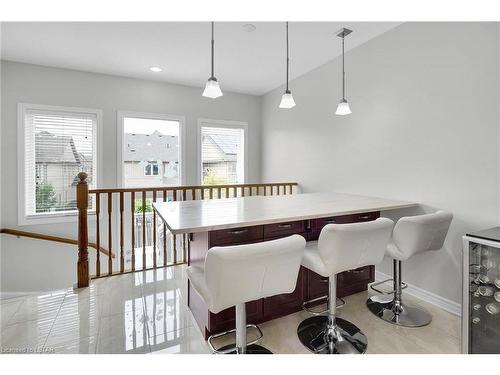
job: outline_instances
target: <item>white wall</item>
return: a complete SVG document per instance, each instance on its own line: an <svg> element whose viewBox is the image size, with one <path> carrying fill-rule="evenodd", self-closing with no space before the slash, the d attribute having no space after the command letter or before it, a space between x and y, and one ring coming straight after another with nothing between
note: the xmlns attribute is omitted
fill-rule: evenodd
<svg viewBox="0 0 500 375"><path fill-rule="evenodd" d="M290 84L297 106L291 110L277 109L283 87L274 90L263 97L262 110L262 180L297 180L305 191L338 191L415 201L423 204L420 209L388 214L393 217L438 209L451 210L455 217L443 251L418 256L403 264L403 278L408 282L455 302L461 301L461 236L468 231L500 224L499 179L500 160L499 155L499 37L497 25L492 23L406 23L346 53L347 93L354 114L343 117L333 115L341 95L340 67L341 59L337 59L294 80ZM377 269L389 275L392 271L390 259L386 259ZM340 48L339 40L332 40L332 48Z"/></svg>
<svg viewBox="0 0 500 375"><path fill-rule="evenodd" d="M99 74L45 67L6 61L1 61L1 118L2 122L1 165L2 184L1 199L1 227L18 229L76 238L76 223L26 226L17 228L17 106L19 102L101 109L103 113L104 172L103 187L116 187L117 150L116 110L171 114L186 116L186 159L187 184L197 184L197 119L202 118L243 121L248 123L248 182L260 182L260 98L255 96L224 92L224 96L215 100L201 97L202 88L198 88ZM40 272L17 273L6 272L6 268L18 269L21 259L33 263L33 250L43 254L53 253L58 246L42 241L35 242L23 239L8 239L2 234L1 291L29 290L28 284L43 290L53 289L55 285L69 286L76 280L76 266L71 263L61 263L60 267L71 267L71 273L41 274L50 260L37 256ZM77 251L74 247L66 247L69 252ZM29 277L30 283L20 280Z"/></svg>

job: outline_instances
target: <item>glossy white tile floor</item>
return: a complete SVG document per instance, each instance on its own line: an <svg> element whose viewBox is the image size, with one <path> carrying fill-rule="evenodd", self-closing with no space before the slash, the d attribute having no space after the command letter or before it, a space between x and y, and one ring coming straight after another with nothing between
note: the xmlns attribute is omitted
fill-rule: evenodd
<svg viewBox="0 0 500 375"><path fill-rule="evenodd" d="M209 350L186 305L182 288L186 285L183 268L175 271L169 267L153 271L147 271L95 280L88 289L76 292L71 289L43 295L3 300L0 306L1 330L0 345L4 353L13 348L22 351L26 349L59 353L209 353Z"/></svg>
<svg viewBox="0 0 500 375"><path fill-rule="evenodd" d="M0 307L1 332L0 347L4 353L10 350L23 352L27 351L58 353L209 353L208 347L186 304L187 297L185 265L150 271L141 272L96 280L89 288L76 292L71 289L59 291L49 294L2 300ZM369 338L368 353L459 353L460 323L459 318L427 304L408 297L412 302L423 305L434 315L431 325L421 328L405 328L393 326L374 317L365 307L367 291L348 297L346 306L341 309L339 315L358 325ZM295 336L298 323L309 316L304 311L260 325L265 335L260 343L276 353L308 353Z"/></svg>

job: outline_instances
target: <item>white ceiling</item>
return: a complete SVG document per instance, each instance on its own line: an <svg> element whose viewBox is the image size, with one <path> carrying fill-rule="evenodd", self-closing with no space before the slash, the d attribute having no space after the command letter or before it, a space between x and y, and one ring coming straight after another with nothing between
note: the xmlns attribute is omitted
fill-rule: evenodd
<svg viewBox="0 0 500 375"><path fill-rule="evenodd" d="M68 22L60 23L52 22L2 23L1 46L2 59L49 66L154 80L177 83L192 86L203 87L210 74L210 22ZM261 95L285 83L285 22L253 22L257 30L248 33L243 26L245 22L221 22L215 24L215 74L224 90ZM361 44L399 25L391 22L290 22L289 27L290 49L290 78L299 76L340 55L340 41L335 35L340 28L346 27L355 31L346 38L346 51ZM163 72L154 73L149 70L150 65L163 67Z"/></svg>

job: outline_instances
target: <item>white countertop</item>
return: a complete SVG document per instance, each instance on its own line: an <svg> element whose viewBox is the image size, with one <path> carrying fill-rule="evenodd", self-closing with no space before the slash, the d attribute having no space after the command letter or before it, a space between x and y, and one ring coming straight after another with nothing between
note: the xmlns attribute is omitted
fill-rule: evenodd
<svg viewBox="0 0 500 375"><path fill-rule="evenodd" d="M343 215L359 213L389 210L416 206L417 203L372 197L338 193L304 193L302 194L271 196L256 196L235 198L169 202L154 202L153 207L166 224L169 230L174 234L191 233L250 226Z"/></svg>

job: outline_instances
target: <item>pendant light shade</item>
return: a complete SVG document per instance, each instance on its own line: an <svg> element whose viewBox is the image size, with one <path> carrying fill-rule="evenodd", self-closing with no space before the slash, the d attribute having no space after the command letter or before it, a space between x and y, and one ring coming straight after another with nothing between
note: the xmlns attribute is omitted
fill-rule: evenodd
<svg viewBox="0 0 500 375"><path fill-rule="evenodd" d="M280 101L279 108L288 109L293 108L296 104L294 100L291 92L288 85L289 81L289 53L288 30L288 22L286 22L286 88L285 92L282 96L281 103Z"/></svg>
<svg viewBox="0 0 500 375"><path fill-rule="evenodd" d="M338 115L347 115L352 113L348 102L344 100L340 100L342 101L338 104L337 109L335 114Z"/></svg>
<svg viewBox="0 0 500 375"><path fill-rule="evenodd" d="M202 96L214 99L224 95L223 94L221 90L218 82L216 78L211 77L207 82L204 90Z"/></svg>
<svg viewBox="0 0 500 375"><path fill-rule="evenodd" d="M348 29L344 28L338 32L337 36L342 39L342 97L335 113L337 115L347 115L352 113L349 104L345 98L345 60L344 41L345 37L353 31Z"/></svg>
<svg viewBox="0 0 500 375"><path fill-rule="evenodd" d="M279 108L290 109L288 108L293 108L296 104L293 98L291 91L287 90L282 96L282 98L280 104L279 103Z"/></svg>
<svg viewBox="0 0 500 375"><path fill-rule="evenodd" d="M214 75L214 21L211 24L211 75L207 82L204 90L202 96L214 99L223 96L220 86L217 80Z"/></svg>

